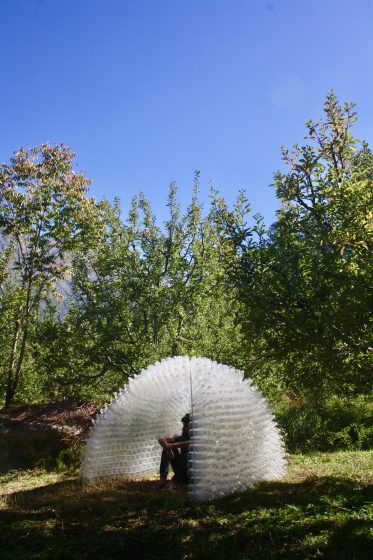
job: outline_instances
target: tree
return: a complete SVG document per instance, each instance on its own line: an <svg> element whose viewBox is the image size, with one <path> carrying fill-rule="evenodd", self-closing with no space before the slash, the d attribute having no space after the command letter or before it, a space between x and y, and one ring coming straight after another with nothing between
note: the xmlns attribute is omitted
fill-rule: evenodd
<svg viewBox="0 0 373 560"><path fill-rule="evenodd" d="M9 406L13 401L21 378L32 321L39 309L41 301L49 292L57 280L63 278L69 266L67 256L78 244L83 242L96 205L85 195L89 181L83 174L74 170L73 165L74 154L65 145L53 146L45 145L27 150L21 148L8 163L3 163L0 167L0 231L7 244L8 257L11 252L11 258L5 267L7 279L3 280L1 298L1 313L7 320L9 334L3 342L4 346L2 354L7 356L5 369L2 373L5 379L5 406Z"/></svg>
<svg viewBox="0 0 373 560"><path fill-rule="evenodd" d="M141 194L133 199L132 206L126 219L122 219L119 201L102 205L102 220L105 225L104 234L98 243L75 253L72 276L73 296L68 314L63 318L47 317L40 333L39 368L53 372L56 387L92 398L105 398L145 366L167 356L181 354L202 355L233 364L242 345L242 336L235 320L234 290L228 284L221 256L222 244L217 227L213 207L204 215L198 197L198 177L197 173L192 201L183 215L177 203L176 185L171 184L168 202L170 216L162 228L158 226L148 202Z"/></svg>
<svg viewBox="0 0 373 560"><path fill-rule="evenodd" d="M261 237L254 248L244 243L239 271L233 276L246 310L243 320L245 332L264 342L263 350L268 360L275 360L289 390L297 394L307 394L319 398L328 392L367 391L370 385L372 346L370 322L372 271L372 213L373 155L366 143L358 146L351 130L356 117L352 104L340 105L332 91L327 96L324 107L325 119L316 123L309 120L307 127L309 144L294 146L293 150L282 149L282 158L288 168L288 173L277 172L273 180L280 203L276 222L267 236Z"/></svg>

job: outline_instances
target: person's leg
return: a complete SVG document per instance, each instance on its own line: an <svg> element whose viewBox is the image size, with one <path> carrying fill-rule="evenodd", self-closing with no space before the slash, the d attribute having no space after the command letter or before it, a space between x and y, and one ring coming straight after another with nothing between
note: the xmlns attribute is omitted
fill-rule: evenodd
<svg viewBox="0 0 373 560"><path fill-rule="evenodd" d="M181 457L181 454L179 449L176 448L172 450L172 457L170 460L170 454L168 450L164 449L162 451L159 473L161 478L167 479L170 463L174 473L178 469Z"/></svg>
<svg viewBox="0 0 373 560"><path fill-rule="evenodd" d="M178 464L177 462L176 468L173 468L175 475L174 473L174 478L176 482L181 483L188 483L188 453L182 453L179 457Z"/></svg>
<svg viewBox="0 0 373 560"><path fill-rule="evenodd" d="M172 469L174 472L175 473L178 468L180 460L181 455L179 449L176 448L172 450L173 452L173 457L170 461L170 462Z"/></svg>
<svg viewBox="0 0 373 560"><path fill-rule="evenodd" d="M165 487L167 483L167 478L169 470L170 463L175 474L178 469L181 457L179 449L173 449L171 455L169 450L163 449L162 452L159 472L160 476L160 482L158 486L161 489Z"/></svg>
<svg viewBox="0 0 373 560"><path fill-rule="evenodd" d="M170 461L168 455L167 450L163 448L161 457L159 475L160 473L160 479L163 480L167 480L167 479L169 468Z"/></svg>

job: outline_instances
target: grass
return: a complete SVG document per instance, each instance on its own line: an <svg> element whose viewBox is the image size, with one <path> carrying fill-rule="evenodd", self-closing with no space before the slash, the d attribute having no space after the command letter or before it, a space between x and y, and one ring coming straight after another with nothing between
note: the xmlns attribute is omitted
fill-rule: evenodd
<svg viewBox="0 0 373 560"><path fill-rule="evenodd" d="M122 559L203 560L295 559L358 560L370 559L373 548L372 520L373 516L372 504L373 458L372 453L359 451L290 456L288 474L280 481L261 484L254 488L210 503L192 503L183 491L172 493L155 491L152 480L133 481L117 480L81 486L76 476L42 470L11 472L0 476L2 495L0 502L0 560Z"/></svg>

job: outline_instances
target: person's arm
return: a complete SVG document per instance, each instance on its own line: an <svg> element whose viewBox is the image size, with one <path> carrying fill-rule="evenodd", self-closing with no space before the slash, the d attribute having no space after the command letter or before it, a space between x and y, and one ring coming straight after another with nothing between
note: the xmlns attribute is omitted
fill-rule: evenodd
<svg viewBox="0 0 373 560"><path fill-rule="evenodd" d="M167 449L182 448L188 447L191 443L191 440L182 440L184 441L172 442L166 443L166 447Z"/></svg>
<svg viewBox="0 0 373 560"><path fill-rule="evenodd" d="M161 437L158 439L158 443L163 447L167 447L167 445L173 443L174 441L174 437Z"/></svg>

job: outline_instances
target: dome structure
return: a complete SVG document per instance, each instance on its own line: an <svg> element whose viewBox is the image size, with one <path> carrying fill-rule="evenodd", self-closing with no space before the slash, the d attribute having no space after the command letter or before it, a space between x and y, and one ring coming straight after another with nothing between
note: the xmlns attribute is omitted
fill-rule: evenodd
<svg viewBox="0 0 373 560"><path fill-rule="evenodd" d="M276 479L283 475L285 468L284 450L280 434L265 400L250 379L244 379L243 372L204 358L190 358L183 356L163 360L148 367L132 379L116 397L101 413L93 427L86 446L82 467L83 480L119 475L133 477L156 472L159 468L161 449L157 439L161 436L179 434L181 429L180 417L190 411L192 440L188 453L190 481L190 494L194 500L210 500L252 486L259 481Z"/></svg>

